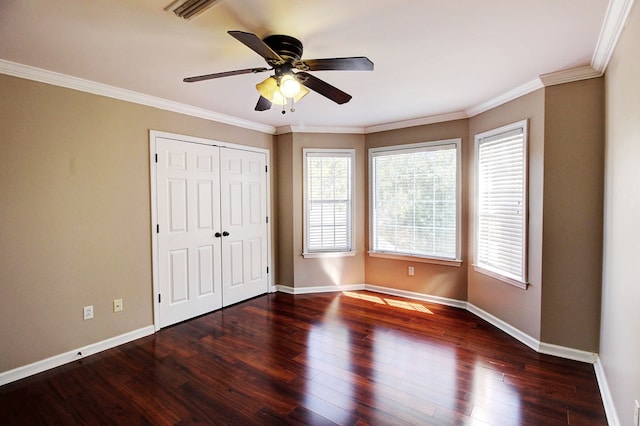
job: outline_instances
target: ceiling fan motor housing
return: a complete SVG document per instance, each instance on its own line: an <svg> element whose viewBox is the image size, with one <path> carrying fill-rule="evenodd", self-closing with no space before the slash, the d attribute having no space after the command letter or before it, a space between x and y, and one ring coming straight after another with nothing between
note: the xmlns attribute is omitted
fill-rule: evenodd
<svg viewBox="0 0 640 426"><path fill-rule="evenodd" d="M293 37L285 35L270 35L263 39L263 42L268 46L282 58L289 63L293 63L301 59L303 52L303 45L299 40ZM274 64L269 64L273 66Z"/></svg>

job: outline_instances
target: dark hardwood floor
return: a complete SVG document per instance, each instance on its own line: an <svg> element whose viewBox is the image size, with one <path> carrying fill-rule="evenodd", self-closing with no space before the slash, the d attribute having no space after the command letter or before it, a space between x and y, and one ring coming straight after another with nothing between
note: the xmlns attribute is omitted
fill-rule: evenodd
<svg viewBox="0 0 640 426"><path fill-rule="evenodd" d="M427 425L606 425L606 418L592 365L540 355L467 311L368 292L350 292L312 295L269 294L162 330L158 333L32 377L0 387L0 424L20 425L43 424L153 424L219 424L242 425L254 424Z"/></svg>

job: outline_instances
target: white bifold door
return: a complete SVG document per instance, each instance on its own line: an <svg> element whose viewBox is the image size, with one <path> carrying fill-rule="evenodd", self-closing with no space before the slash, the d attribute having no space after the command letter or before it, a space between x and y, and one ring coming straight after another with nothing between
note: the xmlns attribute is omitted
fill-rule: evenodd
<svg viewBox="0 0 640 426"><path fill-rule="evenodd" d="M266 153L214 146L156 137L155 189L157 218L157 286L156 305L160 327L167 326L268 292L268 241Z"/></svg>

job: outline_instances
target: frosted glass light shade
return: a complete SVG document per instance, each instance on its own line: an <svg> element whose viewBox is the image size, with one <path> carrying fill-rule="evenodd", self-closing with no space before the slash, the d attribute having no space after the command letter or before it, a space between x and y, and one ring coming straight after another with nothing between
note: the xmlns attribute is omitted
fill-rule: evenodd
<svg viewBox="0 0 640 426"><path fill-rule="evenodd" d="M281 77L279 88L282 95L286 98L295 98L299 93L301 89L301 85L293 76L289 75L285 75Z"/></svg>
<svg viewBox="0 0 640 426"><path fill-rule="evenodd" d="M300 85L300 89L298 94L294 97L294 102L299 102L299 100L300 100L310 92L311 91L304 86Z"/></svg>
<svg viewBox="0 0 640 426"><path fill-rule="evenodd" d="M287 102L285 96L284 98L278 89L278 85L277 81L274 77L270 77L259 83L255 86L260 95L267 99L274 104L281 105L286 105Z"/></svg>

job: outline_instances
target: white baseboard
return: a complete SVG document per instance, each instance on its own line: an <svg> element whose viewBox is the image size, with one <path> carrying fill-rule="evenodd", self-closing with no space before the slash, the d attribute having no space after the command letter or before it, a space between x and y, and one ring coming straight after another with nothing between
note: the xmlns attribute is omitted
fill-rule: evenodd
<svg viewBox="0 0 640 426"><path fill-rule="evenodd" d="M349 285L335 285L325 286L303 287L293 287L281 285L276 285L277 290L284 293L297 295L304 294L324 293L331 292L353 291L362 290L366 289L364 284L351 284Z"/></svg>
<svg viewBox="0 0 640 426"><path fill-rule="evenodd" d="M600 392L603 402L607 419L609 425L614 426L620 426L620 421L618 417L616 409L613 402L613 398L606 377L602 363L597 355L596 360L594 364L594 368Z"/></svg>
<svg viewBox="0 0 640 426"><path fill-rule="evenodd" d="M57 355L23 366L4 372L0 373L0 386L22 379L85 357L120 345L153 334L155 330L154 326L149 326L136 330L117 336L83 347L79 348Z"/></svg>
<svg viewBox="0 0 640 426"><path fill-rule="evenodd" d="M463 301L437 296L428 295L410 291L366 284L363 288L366 290L379 293L396 296L433 303L464 309L466 309L467 303Z"/></svg>
<svg viewBox="0 0 640 426"><path fill-rule="evenodd" d="M538 340L516 328L504 321L485 311L470 303L467 303L467 310L482 319L488 322L526 345L537 352L540 352L540 343Z"/></svg>
<svg viewBox="0 0 640 426"><path fill-rule="evenodd" d="M594 364L598 357L596 353L575 349L542 342L540 342L540 347L538 352L559 357L592 364Z"/></svg>

